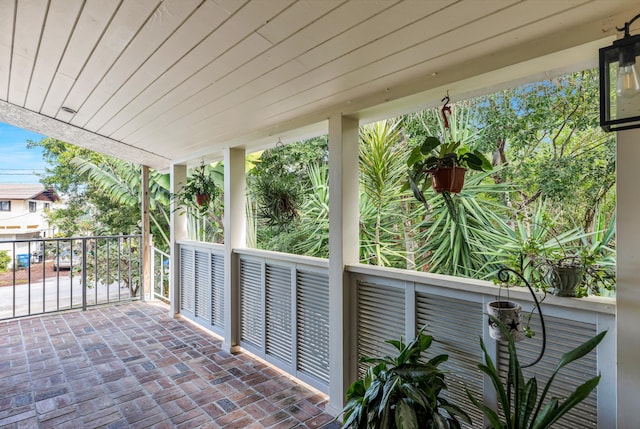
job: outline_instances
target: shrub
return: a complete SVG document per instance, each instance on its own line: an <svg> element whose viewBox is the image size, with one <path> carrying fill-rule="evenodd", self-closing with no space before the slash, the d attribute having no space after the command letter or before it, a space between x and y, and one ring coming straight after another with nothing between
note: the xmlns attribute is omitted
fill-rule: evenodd
<svg viewBox="0 0 640 429"><path fill-rule="evenodd" d="M0 272L6 272L8 269L9 264L11 260L11 258L7 250L3 250L1 251L0 252Z"/></svg>

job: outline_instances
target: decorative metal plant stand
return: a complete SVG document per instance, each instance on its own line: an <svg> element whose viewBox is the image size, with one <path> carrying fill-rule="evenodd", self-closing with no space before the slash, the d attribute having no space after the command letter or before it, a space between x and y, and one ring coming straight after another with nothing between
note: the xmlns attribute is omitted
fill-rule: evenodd
<svg viewBox="0 0 640 429"><path fill-rule="evenodd" d="M507 284L511 276L517 277L526 285L532 296L540 318L541 329L542 333L542 344L539 354L535 360L529 364L521 365L521 368L527 368L536 365L542 358L546 349L546 329L543 315L539 301L533 289L527 280L518 272L509 268L502 268L497 275L500 282ZM521 323L520 315L515 316L520 307L518 304L511 301L503 301L499 300L487 304L493 304L493 308L499 308L505 310L512 310L513 314L506 317L507 322L501 320L509 330L513 332L514 342L523 339L524 335L521 330L518 330L518 323ZM491 336L498 341L505 341L508 339L501 335ZM490 317L489 324L490 328L500 329ZM509 316L512 319L509 321Z"/></svg>

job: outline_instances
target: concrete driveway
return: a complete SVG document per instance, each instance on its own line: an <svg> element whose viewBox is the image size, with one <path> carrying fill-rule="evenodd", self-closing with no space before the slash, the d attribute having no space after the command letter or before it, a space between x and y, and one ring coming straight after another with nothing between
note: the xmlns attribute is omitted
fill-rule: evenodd
<svg viewBox="0 0 640 429"><path fill-rule="evenodd" d="M82 307L83 299L83 289L80 276L76 274L71 278L69 272L61 271L59 276L47 278L41 281L17 285L0 287L0 319L37 314L54 311ZM129 299L129 289L125 286L121 288L117 283L108 285L100 284L88 287L86 292L87 305L91 305ZM13 310L15 304L15 315Z"/></svg>

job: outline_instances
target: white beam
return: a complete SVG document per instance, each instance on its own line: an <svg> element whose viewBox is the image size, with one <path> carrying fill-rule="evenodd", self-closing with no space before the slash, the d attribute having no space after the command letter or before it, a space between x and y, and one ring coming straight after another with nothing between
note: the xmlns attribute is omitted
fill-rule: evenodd
<svg viewBox="0 0 640 429"><path fill-rule="evenodd" d="M153 168L158 171L166 169L170 163L169 159L162 156L81 128L60 120L43 115L13 104L0 100L0 121L75 145L137 164L144 164Z"/></svg>

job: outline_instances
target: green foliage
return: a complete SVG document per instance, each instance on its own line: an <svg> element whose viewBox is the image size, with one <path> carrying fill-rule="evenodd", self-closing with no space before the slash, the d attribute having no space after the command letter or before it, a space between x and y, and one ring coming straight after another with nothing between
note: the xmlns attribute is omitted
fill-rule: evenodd
<svg viewBox="0 0 640 429"><path fill-rule="evenodd" d="M460 167L478 171L487 171L492 169L492 165L482 152L473 147L477 136L472 130L470 110L467 103L461 103L453 106L449 114L444 111L439 115L435 109L418 117L427 132L432 132L436 128L440 129L435 133L425 136L423 142L412 149L407 160L409 180L408 185L412 190L416 199L424 203L426 202L424 192L431 187L433 172L441 168L447 168ZM436 127L428 123L438 123ZM444 114L448 115L445 123ZM433 135L440 135L440 138Z"/></svg>
<svg viewBox="0 0 640 429"><path fill-rule="evenodd" d="M494 259L497 264L506 266L519 272L534 287L545 289L549 286L553 287L557 282L559 267L574 266L583 270L585 274L580 283L579 296L584 296L588 293L598 295L605 290L612 290L615 286L615 250L611 247L615 234L615 215L607 223L605 214L597 210L595 227L596 231L588 233L578 226L556 233L560 215L551 216L548 201L542 200L533 206L531 213L522 213L513 223L513 228L495 230L496 243L483 253Z"/></svg>
<svg viewBox="0 0 640 429"><path fill-rule="evenodd" d="M114 285L123 284L128 288L131 297L137 296L141 281L141 259L140 238L128 237L124 238L112 238L88 241L86 262L87 270L87 281L90 287L95 287L102 285Z"/></svg>
<svg viewBox="0 0 640 429"><path fill-rule="evenodd" d="M253 177L252 184L253 193L258 206L258 216L265 220L267 226L276 228L278 230L289 230L294 227L296 222L299 218L299 211L303 201L303 190L296 174L285 170L277 175L272 177L262 175Z"/></svg>
<svg viewBox="0 0 640 429"><path fill-rule="evenodd" d="M0 250L0 272L6 272L11 261L11 258L7 250Z"/></svg>
<svg viewBox="0 0 640 429"><path fill-rule="evenodd" d="M70 166L75 167L77 172L84 176L87 184L83 195L90 209L88 213L91 217L92 224L89 230L94 234L110 235L123 233L128 234L137 234L141 232L141 211L140 207L142 195L141 182L141 167L128 162L105 156L93 162L85 158L77 157L69 160ZM157 246L166 251L169 245L168 228L169 222L168 207L170 195L168 187L168 177L150 169L149 176L149 189L151 233L156 239Z"/></svg>
<svg viewBox="0 0 640 429"><path fill-rule="evenodd" d="M328 258L329 220L328 165L324 163L315 163L308 166L308 175L311 185L309 192L305 195L305 200L301 209L301 218L297 228L286 234L279 234L288 238L288 246L273 250L291 249L292 253L304 255Z"/></svg>
<svg viewBox="0 0 640 429"><path fill-rule="evenodd" d="M457 406L439 395L446 389L445 374L437 367L448 359L447 355L439 355L427 361L421 356L430 346L433 340L432 336L424 334L424 328L419 331L414 339L405 345L402 339L386 341L397 349L399 355L379 358L364 358L360 361L371 364L363 378L354 382L347 391L346 396L347 403L343 410L344 417L343 428L360 429L399 429L422 428L460 428L460 420L469 424L470 420L466 413Z"/></svg>
<svg viewBox="0 0 640 429"><path fill-rule="evenodd" d="M549 428L575 406L588 397L598 384L600 379L599 375L583 383L563 401L554 397L547 401L547 395L559 371L567 365L583 357L592 351L602 340L607 331L602 332L571 351L565 353L557 364L539 396L537 380L535 376L525 382L514 341L508 329L496 318L492 317L493 321L499 326L504 335L508 337L509 365L506 385L503 385L501 377L482 339L480 341L484 356L485 364L479 364L478 368L489 377L497 393L498 402L503 413L503 418L494 410L477 399L467 390L467 394L470 399L484 414L490 423L489 428L496 429L542 429Z"/></svg>
<svg viewBox="0 0 640 429"><path fill-rule="evenodd" d="M87 178L86 174L78 171L77 168L70 162L77 157L81 157L91 162L98 162L107 157L89 150L75 146L53 138L45 138L37 142L27 141L27 148L39 147L42 148L43 158L48 164L43 175L41 175L41 182L47 187L53 187L59 194L73 195L81 193L86 184Z"/></svg>
<svg viewBox="0 0 640 429"><path fill-rule="evenodd" d="M204 170L200 168L189 171L186 192L179 193L174 197L178 203L176 209L180 215L187 215L187 230L189 239L206 242L222 243L224 234L224 201L222 189L224 185L224 166L222 162L204 166ZM197 195L208 188L209 198L205 198L202 204L198 203Z"/></svg>
<svg viewBox="0 0 640 429"><path fill-rule="evenodd" d="M483 183L490 173L481 173L471 177L462 192L446 199L434 194L426 201L429 209L423 216L424 220L416 225L416 236L420 244L416 252L423 259L417 262L418 269L436 273L478 278L491 278L501 266L487 251L500 245L500 236L508 233L509 227L506 221L507 210L497 199L500 195L509 191L509 186Z"/></svg>
<svg viewBox="0 0 640 429"><path fill-rule="evenodd" d="M86 235L93 230L95 223L89 209L88 197L85 193L68 196L65 207L58 208L54 210L50 210L44 214L48 222L58 228L58 235L63 236L70 237Z"/></svg>
<svg viewBox="0 0 640 429"><path fill-rule="evenodd" d="M249 201L252 213L256 217L257 245L262 248L273 248L273 243L268 243L274 239L281 242L291 242L288 238L275 239L276 235L296 234L294 229L299 227L300 212L305 200L305 195L311 187L307 166L327 160L327 142L326 135L301 142L284 145L278 145L273 149L264 151L248 174L247 178Z"/></svg>
<svg viewBox="0 0 640 429"><path fill-rule="evenodd" d="M477 125L481 130L478 144L484 150L495 150L494 160L509 165L501 171L499 180L513 183L519 194L512 197L511 204L524 207L539 198L548 200L551 215L561 215L559 230L573 228L576 219L586 231L591 231L596 207L602 206L611 214L615 208L615 136L611 133L604 133L598 125L599 86L597 70L588 70L543 81L528 84L471 100L477 112Z"/></svg>
<svg viewBox="0 0 640 429"><path fill-rule="evenodd" d="M177 209L183 213L188 210L200 215L205 215L211 207L211 203L219 196L220 190L212 174L212 166L203 164L199 167L192 170L185 186L177 193L171 196L179 202Z"/></svg>
<svg viewBox="0 0 640 429"><path fill-rule="evenodd" d="M405 217L403 207L403 200L406 196L402 189L406 174L405 161L407 145L400 128L400 122L388 120L361 127L359 151L360 187L360 260L368 264L382 266L406 267L406 254L405 243L407 239L407 232L404 226Z"/></svg>
<svg viewBox="0 0 640 429"><path fill-rule="evenodd" d="M46 215L49 222L57 227L63 236L130 233L140 233L141 170L138 166L51 138L45 138L38 142L29 142L27 147L42 147L43 156L48 165L45 173L41 178L42 183L53 188L65 197L65 207L49 211ZM150 202L151 232L160 248L168 250L169 217L168 213L169 195L169 177L150 170Z"/></svg>

